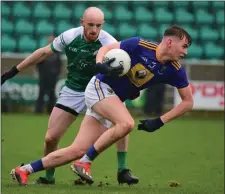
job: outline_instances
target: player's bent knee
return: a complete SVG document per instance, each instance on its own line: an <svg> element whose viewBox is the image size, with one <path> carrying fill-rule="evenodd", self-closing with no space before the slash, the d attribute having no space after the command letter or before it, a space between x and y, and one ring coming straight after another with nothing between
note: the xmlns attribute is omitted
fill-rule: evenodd
<svg viewBox="0 0 225 194"><path fill-rule="evenodd" d="M59 137L53 136L47 133L45 137L45 142L47 145L50 144L57 144L59 141Z"/></svg>
<svg viewBox="0 0 225 194"><path fill-rule="evenodd" d="M134 127L135 125L135 123L133 119L129 119L131 120L127 121L127 127L126 125L127 129L127 133L130 133Z"/></svg>
<svg viewBox="0 0 225 194"><path fill-rule="evenodd" d="M130 120L126 120L120 123L119 122L119 127L122 129L123 135L126 135L131 132L134 127L135 123L133 119L128 119Z"/></svg>

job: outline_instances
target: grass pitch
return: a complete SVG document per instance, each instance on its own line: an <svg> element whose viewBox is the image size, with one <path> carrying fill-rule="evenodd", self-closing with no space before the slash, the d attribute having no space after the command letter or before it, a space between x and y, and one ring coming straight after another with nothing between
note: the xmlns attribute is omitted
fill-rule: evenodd
<svg viewBox="0 0 225 194"><path fill-rule="evenodd" d="M30 185L26 186L19 186L11 180L9 174L11 169L24 162L25 163L41 158L42 154L44 137L47 125L48 115L40 116L25 114L2 114L2 168L1 181L3 194L75 194L108 194L143 194L167 194L171 193L188 194L220 194L224 193L224 123L222 119L211 120L207 119L179 119L167 124L161 129L153 133L147 133L134 129L130 136L130 141L127 162L133 173L140 178L139 184L130 187L126 185L119 186L116 180L117 163L115 146L113 146L97 158L92 167L92 174L95 179L95 183L91 186L87 185L81 186L73 185L73 181L78 177L70 171L70 165L59 167L56 171L56 185L49 186L37 185L31 183L40 176L45 174L42 172L31 175L29 181ZM79 117L76 123L72 125L60 143L60 147L64 147L71 144L78 130L82 117ZM178 187L169 187L170 181L179 182ZM103 186L98 186L101 181ZM138 117L135 122L138 123Z"/></svg>

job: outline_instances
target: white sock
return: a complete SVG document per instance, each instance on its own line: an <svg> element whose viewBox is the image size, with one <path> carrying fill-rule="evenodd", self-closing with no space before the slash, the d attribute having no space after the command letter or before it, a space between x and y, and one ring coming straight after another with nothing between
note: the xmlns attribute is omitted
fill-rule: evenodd
<svg viewBox="0 0 225 194"><path fill-rule="evenodd" d="M85 163L91 163L92 162L89 157L85 154L79 161Z"/></svg>
<svg viewBox="0 0 225 194"><path fill-rule="evenodd" d="M31 165L30 164L26 164L26 165L20 167L20 170L25 171L30 171L28 172L33 173L33 169Z"/></svg>

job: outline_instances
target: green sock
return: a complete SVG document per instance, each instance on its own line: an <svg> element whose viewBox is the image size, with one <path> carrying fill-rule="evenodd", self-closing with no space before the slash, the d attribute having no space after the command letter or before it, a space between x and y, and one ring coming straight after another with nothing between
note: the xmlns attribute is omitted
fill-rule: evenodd
<svg viewBox="0 0 225 194"><path fill-rule="evenodd" d="M126 168L126 158L127 152L117 152L118 167L118 172L120 172L122 170Z"/></svg>
<svg viewBox="0 0 225 194"><path fill-rule="evenodd" d="M47 180L52 181L50 180L54 180L55 168L50 168L52 169L47 169L46 172L46 176Z"/></svg>

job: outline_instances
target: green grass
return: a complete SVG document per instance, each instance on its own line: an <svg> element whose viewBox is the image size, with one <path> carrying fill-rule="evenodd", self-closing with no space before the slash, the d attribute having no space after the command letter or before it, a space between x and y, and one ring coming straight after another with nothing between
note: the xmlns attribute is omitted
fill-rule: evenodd
<svg viewBox="0 0 225 194"><path fill-rule="evenodd" d="M130 140L128 156L128 167L132 169L132 172L140 178L139 184L131 187L125 185L119 186L116 181L116 171L117 167L116 152L115 146L113 146L96 159L92 168L92 174L95 179L95 183L91 186L77 186L73 185L73 181L78 178L70 170L69 165L58 168L56 172L56 185L50 186L33 185L23 186L19 186L11 180L9 174L11 169L24 162L26 163L40 158L42 155L43 144L45 132L47 126L48 116L40 116L16 114L2 114L2 121L2 194L68 194L72 193L83 194L104 194L108 193L115 194L145 194L149 193L156 194L166 194L170 193L189 194L220 194L224 193L224 125L223 120L217 119L212 120L206 119L179 119L167 124L157 132L151 133L142 132L135 129L130 136ZM82 118L80 117L71 127L60 143L60 147L64 147L71 144L79 127L80 122ZM172 180L179 182L182 186L175 188L170 188L167 183ZM29 181L31 183L44 173L42 172L31 175ZM109 186L98 187L100 181L109 183Z"/></svg>

